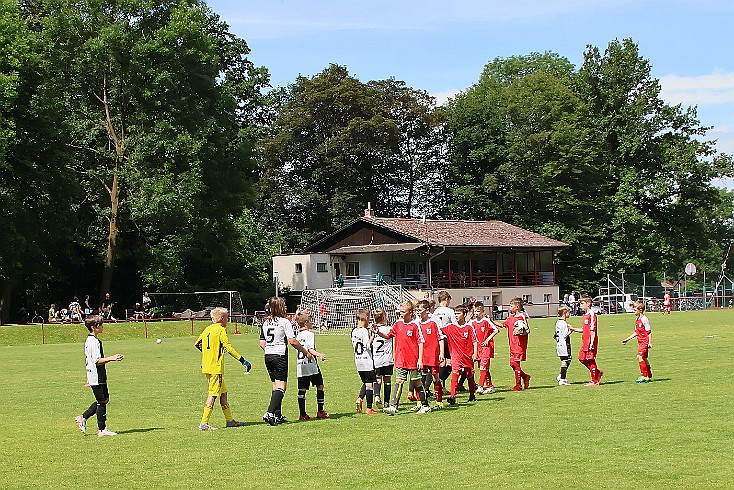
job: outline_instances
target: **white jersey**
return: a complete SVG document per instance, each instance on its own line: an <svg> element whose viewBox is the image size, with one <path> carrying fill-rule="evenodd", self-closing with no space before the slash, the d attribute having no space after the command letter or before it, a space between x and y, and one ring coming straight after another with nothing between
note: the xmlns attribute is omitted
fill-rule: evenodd
<svg viewBox="0 0 734 490"><path fill-rule="evenodd" d="M435 310L431 318L435 320L439 323L439 327L441 328L445 327L450 324L454 324L458 322L457 321L454 310L448 307L444 306L438 306ZM440 323L438 322L440 319Z"/></svg>
<svg viewBox="0 0 734 490"><path fill-rule="evenodd" d="M90 386L94 386L102 384L106 384L106 369L104 364L98 366L96 362L104 357L102 343L96 336L89 334L85 342L85 347L86 370L87 382Z"/></svg>
<svg viewBox="0 0 734 490"><path fill-rule="evenodd" d="M555 333L557 356L571 356L571 346L569 334L569 325L564 319L558 319L556 323Z"/></svg>
<svg viewBox="0 0 734 490"><path fill-rule="evenodd" d="M369 343L369 331L363 327L356 327L352 329L351 338L354 352L355 364L358 371L370 371L374 369L371 349Z"/></svg>
<svg viewBox="0 0 734 490"><path fill-rule="evenodd" d="M269 354L286 355L287 341L295 336L291 322L285 318L280 317L270 318L265 320L262 327L260 339L266 342L264 351L265 355Z"/></svg>
<svg viewBox="0 0 734 490"><path fill-rule="evenodd" d="M318 374L319 370L316 356L313 356L310 362L303 353L299 351L297 355L297 377L305 377ZM309 330L303 330L298 333L296 337L306 351L311 349L315 349L315 337L313 332Z"/></svg>
<svg viewBox="0 0 734 490"><path fill-rule="evenodd" d="M394 364L393 351L393 339L385 339L376 334L372 344L372 352L375 368L390 366ZM391 327L387 325L381 325L377 327L379 331L385 334L389 332Z"/></svg>

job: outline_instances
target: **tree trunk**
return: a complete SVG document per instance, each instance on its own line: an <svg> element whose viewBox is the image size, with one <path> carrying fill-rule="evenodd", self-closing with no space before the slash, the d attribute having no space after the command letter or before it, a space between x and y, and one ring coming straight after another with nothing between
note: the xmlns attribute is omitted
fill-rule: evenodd
<svg viewBox="0 0 734 490"><path fill-rule="evenodd" d="M109 230L103 276L99 293L98 304L102 303L106 292L109 292L113 275L116 251L117 239L119 232L117 221L118 217L119 199L118 174L113 175L113 182L109 192L110 196L111 206L109 221Z"/></svg>
<svg viewBox="0 0 734 490"><path fill-rule="evenodd" d="M12 289L9 282L5 282L2 286L2 294L0 297L0 325L7 323L9 318L11 297L12 293Z"/></svg>

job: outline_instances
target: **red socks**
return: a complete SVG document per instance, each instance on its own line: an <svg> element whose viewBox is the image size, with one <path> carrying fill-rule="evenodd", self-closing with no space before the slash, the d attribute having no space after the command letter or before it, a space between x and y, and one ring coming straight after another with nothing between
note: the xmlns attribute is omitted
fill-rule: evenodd
<svg viewBox="0 0 734 490"><path fill-rule="evenodd" d="M443 393L442 388L442 384L439 379L439 381L434 382L434 390L437 403L438 402L442 402Z"/></svg>
<svg viewBox="0 0 734 490"><path fill-rule="evenodd" d="M450 391L450 395L452 398L456 398L458 384L459 374L458 372L452 372L451 377Z"/></svg>
<svg viewBox="0 0 734 490"><path fill-rule="evenodd" d="M486 386L485 385L486 380L487 376L487 371L481 368L480 373L479 386L482 387Z"/></svg>

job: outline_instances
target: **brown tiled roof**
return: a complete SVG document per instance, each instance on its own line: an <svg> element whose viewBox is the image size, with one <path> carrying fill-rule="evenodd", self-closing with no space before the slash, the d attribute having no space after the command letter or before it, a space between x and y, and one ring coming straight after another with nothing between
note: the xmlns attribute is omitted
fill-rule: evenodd
<svg viewBox="0 0 734 490"><path fill-rule="evenodd" d="M395 231L431 245L448 246L496 247L518 248L537 247L558 249L570 246L564 243L501 221L427 220L404 218L361 217L360 219Z"/></svg>

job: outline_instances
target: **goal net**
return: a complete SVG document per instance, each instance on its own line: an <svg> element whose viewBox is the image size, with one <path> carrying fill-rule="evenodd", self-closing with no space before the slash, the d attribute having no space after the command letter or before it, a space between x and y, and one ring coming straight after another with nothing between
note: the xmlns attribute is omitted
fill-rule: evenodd
<svg viewBox="0 0 734 490"><path fill-rule="evenodd" d="M245 313L239 291L200 291L198 292L164 292L148 293L151 297L151 309L157 317L182 319L199 318L208 318L212 310L217 307L223 307L228 309L231 323L243 323Z"/></svg>
<svg viewBox="0 0 734 490"><path fill-rule="evenodd" d="M415 301L414 297L400 286L383 285L385 286L332 288L303 291L300 306L302 310L310 311L315 329L322 333L349 333L355 325L355 311L360 308L365 308L373 311L377 308L382 308L386 313L388 323L392 324L399 318L399 304L406 300Z"/></svg>

